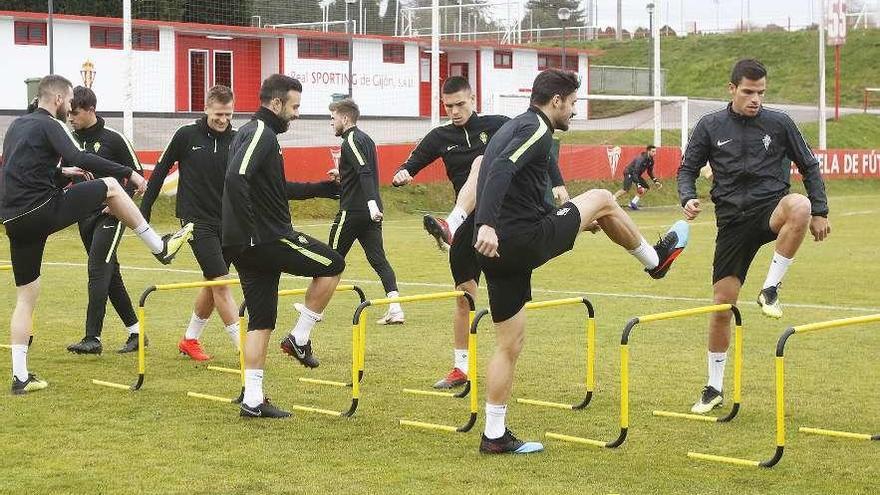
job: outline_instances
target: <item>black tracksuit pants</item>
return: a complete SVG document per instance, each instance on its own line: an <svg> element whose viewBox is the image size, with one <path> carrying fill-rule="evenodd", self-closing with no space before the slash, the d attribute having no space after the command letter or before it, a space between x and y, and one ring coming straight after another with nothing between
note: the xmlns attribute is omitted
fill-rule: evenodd
<svg viewBox="0 0 880 495"><path fill-rule="evenodd" d="M370 265L379 276L386 294L398 290L395 273L387 259L383 244L382 227L381 222L374 222L367 211L355 211L339 210L330 231L328 243L331 247L345 258L356 240L361 244Z"/></svg>

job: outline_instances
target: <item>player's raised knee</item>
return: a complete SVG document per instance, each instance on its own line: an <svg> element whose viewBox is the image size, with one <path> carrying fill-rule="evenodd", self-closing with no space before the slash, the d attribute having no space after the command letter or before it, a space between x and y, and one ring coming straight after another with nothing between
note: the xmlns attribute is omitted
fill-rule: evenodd
<svg viewBox="0 0 880 495"><path fill-rule="evenodd" d="M790 219L798 223L806 223L809 219L811 215L811 201L804 195L795 193L789 196L789 215Z"/></svg>

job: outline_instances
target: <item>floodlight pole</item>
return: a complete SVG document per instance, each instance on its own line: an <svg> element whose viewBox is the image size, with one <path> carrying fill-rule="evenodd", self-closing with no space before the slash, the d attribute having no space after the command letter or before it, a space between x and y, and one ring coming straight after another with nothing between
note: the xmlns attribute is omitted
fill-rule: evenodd
<svg viewBox="0 0 880 495"><path fill-rule="evenodd" d="M47 34L49 54L49 74L54 74L54 57L53 14L53 0L48 0L48 25Z"/></svg>
<svg viewBox="0 0 880 495"><path fill-rule="evenodd" d="M826 9L823 3L821 12L821 16L819 24L819 110L818 130L819 149L823 150L827 149L827 145L826 106L825 43L825 35Z"/></svg>
<svg viewBox="0 0 880 495"><path fill-rule="evenodd" d="M440 118L440 111L439 107L440 91L439 82L440 72L440 48L439 43L440 31L439 0L432 0L432 13L431 52L431 121L432 127L438 125Z"/></svg>

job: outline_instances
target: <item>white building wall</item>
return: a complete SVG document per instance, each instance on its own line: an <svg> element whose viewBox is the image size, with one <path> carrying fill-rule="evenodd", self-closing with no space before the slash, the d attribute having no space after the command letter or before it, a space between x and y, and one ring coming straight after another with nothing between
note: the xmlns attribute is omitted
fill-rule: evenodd
<svg viewBox="0 0 880 495"><path fill-rule="evenodd" d="M413 43L405 43L405 64L383 63L382 40L354 40L353 51L353 96L364 116L419 116L418 46ZM322 115L328 113L327 106L332 100L332 94L348 94L348 61L309 59L298 58L297 36L285 37L285 73L300 80L304 88L301 113L305 115Z"/></svg>
<svg viewBox="0 0 880 495"><path fill-rule="evenodd" d="M476 78L477 73L476 58L477 49L463 49L456 48L448 50L447 60L449 64L464 63L468 64L468 80L472 88L476 88L477 79Z"/></svg>
<svg viewBox="0 0 880 495"><path fill-rule="evenodd" d="M121 111L123 100L124 54L122 50L110 49L94 49L90 47L90 23L71 21L55 21L54 26L54 51L55 73L66 77L75 85L82 84L81 66L87 59L94 62L96 73L93 89L98 96L99 111ZM167 112L174 111L174 37L171 29L161 28L160 33L159 51L134 51L133 69L134 77L134 111ZM24 109L27 95L24 78L41 77L48 74L49 46L18 45L14 44L13 19L0 19L0 51L9 63L6 77L0 78L0 109Z"/></svg>
<svg viewBox="0 0 880 495"><path fill-rule="evenodd" d="M261 80L265 80L269 76L279 72L279 41L275 38L263 38L261 41Z"/></svg>

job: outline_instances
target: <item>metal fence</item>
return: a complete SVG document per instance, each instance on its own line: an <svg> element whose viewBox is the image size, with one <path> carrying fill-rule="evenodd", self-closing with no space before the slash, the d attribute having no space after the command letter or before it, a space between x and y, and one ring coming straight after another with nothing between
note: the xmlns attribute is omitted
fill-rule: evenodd
<svg viewBox="0 0 880 495"><path fill-rule="evenodd" d="M651 95L651 69L646 67L601 66L591 64L589 68L589 83L590 93L595 94L642 95ZM661 95L665 94L666 70L661 68Z"/></svg>

